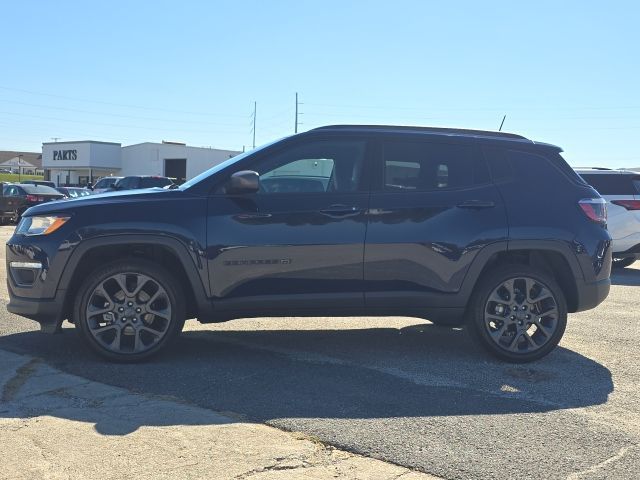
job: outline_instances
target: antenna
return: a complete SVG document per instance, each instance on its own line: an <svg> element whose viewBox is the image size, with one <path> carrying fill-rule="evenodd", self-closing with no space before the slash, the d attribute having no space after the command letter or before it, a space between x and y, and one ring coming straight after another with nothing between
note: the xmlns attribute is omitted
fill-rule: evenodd
<svg viewBox="0 0 640 480"><path fill-rule="evenodd" d="M503 117L503 118L498 131L501 132L503 126L506 118L506 113Z"/></svg>
<svg viewBox="0 0 640 480"><path fill-rule="evenodd" d="M50 137L50 139L57 143L62 137Z"/></svg>

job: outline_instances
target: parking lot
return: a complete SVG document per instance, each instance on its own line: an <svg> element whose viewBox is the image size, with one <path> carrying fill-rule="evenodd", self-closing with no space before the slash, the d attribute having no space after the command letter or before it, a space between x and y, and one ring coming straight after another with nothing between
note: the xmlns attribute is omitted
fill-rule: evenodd
<svg viewBox="0 0 640 480"><path fill-rule="evenodd" d="M69 324L62 335L48 336L38 333L35 323L0 310L0 349L38 359L43 364L97 383L120 388L153 401L166 400L212 413L187 419L182 415L155 417L129 415L126 421L90 414L92 402L75 402L72 408L51 407L20 411L20 415L36 418L55 417L59 422L92 427L97 437L115 438L104 456L118 455L121 461L134 462L140 477L153 477L161 460L135 446L132 452L126 439L149 427L169 428L180 440L180 448L197 450L192 463L180 464L180 478L209 476L201 469L211 451L196 447L203 440L203 431L192 428L218 422L220 412L228 423L265 424L351 454L378 459L366 476L356 467L350 470L332 470L334 475L352 478L393 478L384 468L402 467L398 475L413 475L413 470L448 479L568 478L572 479L635 478L640 468L640 376L638 338L640 334L640 263L613 275L611 296L595 310L571 315L561 347L541 361L523 366L497 362L472 346L462 330L438 327L416 318L292 318L239 320L213 326L189 322L181 338L170 351L142 365L105 364L84 348ZM0 407L0 420L10 421L0 431L4 444L29 435L29 428L15 428L15 409ZM305 463L287 469L255 471L267 478L316 478ZM51 450L41 446L65 443L71 451L82 447L55 435L56 430L42 430L52 437L38 439L44 464L55 465ZM234 447L239 453L260 452L260 443L241 442ZM0 477L28 477L27 471L2 471ZM1 237L4 243L14 227L2 226ZM42 477L65 477L57 469ZM2 290L3 307L8 299ZM3 257L0 271L5 275Z"/></svg>

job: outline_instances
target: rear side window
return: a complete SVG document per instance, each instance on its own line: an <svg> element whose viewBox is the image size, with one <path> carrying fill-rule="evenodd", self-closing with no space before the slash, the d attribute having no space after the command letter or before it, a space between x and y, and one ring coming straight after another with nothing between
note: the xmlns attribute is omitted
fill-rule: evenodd
<svg viewBox="0 0 640 480"><path fill-rule="evenodd" d="M640 176L631 174L613 173L600 174L594 173L586 174L580 174L584 180L598 191L602 195L636 195L640 194Z"/></svg>
<svg viewBox="0 0 640 480"><path fill-rule="evenodd" d="M172 183L169 179L161 177L144 177L141 179L141 183L140 187L142 188L163 187Z"/></svg>
<svg viewBox="0 0 640 480"><path fill-rule="evenodd" d="M384 149L384 190L389 191L430 191L444 189L452 189L465 188L489 182L489 173L483 158L477 155L478 150L472 146L421 142L397 142L385 142Z"/></svg>
<svg viewBox="0 0 640 480"><path fill-rule="evenodd" d="M575 184L586 185L585 181L569 166L559 153L547 151L538 153L516 150L507 150L507 159L514 165L520 165L520 169L524 168L529 171L535 171L540 177L540 179L548 178L549 175L559 171L563 174L559 178L566 178L570 180ZM548 168L552 165L557 168Z"/></svg>

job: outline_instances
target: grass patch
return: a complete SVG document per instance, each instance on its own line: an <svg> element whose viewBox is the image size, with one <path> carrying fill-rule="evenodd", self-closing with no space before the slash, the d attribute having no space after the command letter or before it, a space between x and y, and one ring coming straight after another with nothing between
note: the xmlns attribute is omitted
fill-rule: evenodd
<svg viewBox="0 0 640 480"><path fill-rule="evenodd" d="M23 175L4 173L0 173L0 181L5 182L13 183L17 183L21 180L43 180L44 178L43 176L35 175L29 175L21 174Z"/></svg>

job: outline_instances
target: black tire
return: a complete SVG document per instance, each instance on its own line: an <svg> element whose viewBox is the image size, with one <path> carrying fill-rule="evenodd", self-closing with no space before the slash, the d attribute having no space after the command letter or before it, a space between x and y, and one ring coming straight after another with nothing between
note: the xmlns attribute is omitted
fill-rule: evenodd
<svg viewBox="0 0 640 480"><path fill-rule="evenodd" d="M484 275L478 282L467 311L467 330L474 341L491 354L503 360L515 363L526 363L542 358L553 350L558 345L565 331L567 320L567 308L564 293L552 276L545 272L523 265L505 265L496 268ZM503 309L505 313L496 313Z"/></svg>
<svg viewBox="0 0 640 480"><path fill-rule="evenodd" d="M97 354L112 361L127 363L139 362L156 354L172 342L181 332L185 319L185 297L179 283L163 268L148 260L131 258L113 262L98 268L89 274L77 293L73 308L73 321L85 343ZM145 295L149 299L148 305L150 311L154 303L154 284L157 288L158 298L155 302L162 302L161 306L168 314L148 312L143 306L143 313L134 313L137 303L132 307L127 306L128 299L137 302ZM135 278L137 282L144 283L138 293L129 296L132 291L117 290L121 284L116 281L114 277L128 283L130 279ZM111 326L114 338L111 343L119 345L109 348L105 345L107 332L95 333ZM89 309L97 308L96 312L102 312L103 307L109 308L108 312L89 315ZM136 347L124 348L125 338L129 343L131 335ZM148 332L157 328L158 339ZM96 306L96 302L104 302L101 308ZM143 339L143 332L149 344L145 345ZM110 315L110 321L105 321L104 315ZM134 351L141 344L144 350ZM110 292L100 295L100 289ZM123 309L124 313L119 313L119 309ZM124 298L120 303L119 297ZM153 326L158 323L160 327Z"/></svg>
<svg viewBox="0 0 640 480"><path fill-rule="evenodd" d="M632 257L616 258L614 257L612 261L612 268L621 269L631 266L631 265L637 261L636 257Z"/></svg>

